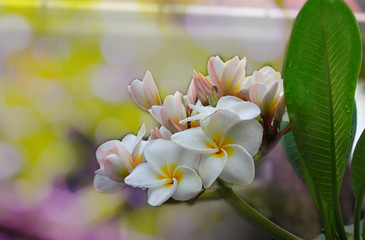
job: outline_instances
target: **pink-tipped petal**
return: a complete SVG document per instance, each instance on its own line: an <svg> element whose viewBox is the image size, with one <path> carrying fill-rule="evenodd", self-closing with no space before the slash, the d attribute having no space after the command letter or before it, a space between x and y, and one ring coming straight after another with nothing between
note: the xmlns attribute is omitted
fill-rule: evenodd
<svg viewBox="0 0 365 240"><path fill-rule="evenodd" d="M152 76L150 72L151 71L147 71L143 79L143 89L144 95L149 105L149 106L156 105L161 105L161 101L158 89Z"/></svg>
<svg viewBox="0 0 365 240"><path fill-rule="evenodd" d="M122 161L117 155L113 154L110 154L104 161L104 168L106 176L107 176L111 179L118 182L123 182L124 179L129 173Z"/></svg>
<svg viewBox="0 0 365 240"><path fill-rule="evenodd" d="M274 108L278 100L278 89L279 83L280 82L276 81L267 92L264 96L261 103L262 114L264 115L268 115L270 112L270 110Z"/></svg>
<svg viewBox="0 0 365 240"><path fill-rule="evenodd" d="M133 81L132 82L127 88L132 98L137 105L141 108L146 111L150 108L150 105L145 97L143 87L143 83L139 80L137 79Z"/></svg>
<svg viewBox="0 0 365 240"><path fill-rule="evenodd" d="M194 79L192 79L188 89L187 96L187 106L191 105L189 104L194 104L196 103L197 95L195 85Z"/></svg>
<svg viewBox="0 0 365 240"><path fill-rule="evenodd" d="M253 83L249 91L249 93L250 101L255 103L260 106L261 106L261 103L264 96L268 90L267 86L264 85L259 83Z"/></svg>
<svg viewBox="0 0 365 240"><path fill-rule="evenodd" d="M150 110L149 108L150 115L151 114L158 123L163 124L162 118L161 114L162 106L152 106Z"/></svg>
<svg viewBox="0 0 365 240"><path fill-rule="evenodd" d="M102 160L107 156L109 152L111 152L114 146L116 141L118 142L120 141L115 140L111 140L109 141L108 141L99 146L97 150L96 151L96 158L99 164L102 165Z"/></svg>
<svg viewBox="0 0 365 240"><path fill-rule="evenodd" d="M222 86L223 90L223 94L226 95L230 94L231 87L232 85L233 79L239 66L239 59L237 56L229 60L225 63L224 69L220 79Z"/></svg>
<svg viewBox="0 0 365 240"><path fill-rule="evenodd" d="M183 96L180 92L176 92L173 96L171 95L167 96L164 101L161 111L162 125L172 132L177 132L182 130L180 129L184 129L184 126L182 124L180 127L176 127L176 125L179 125L179 122L187 117L187 115L185 107L182 102ZM175 124L171 123L174 122Z"/></svg>
<svg viewBox="0 0 365 240"><path fill-rule="evenodd" d="M215 86L217 86L220 91L222 91L222 85L220 81L221 78L223 73L224 68L224 64L222 60L221 60L219 56L215 56L217 57L211 57L208 62L208 71L210 79L211 79Z"/></svg>
<svg viewBox="0 0 365 240"><path fill-rule="evenodd" d="M245 70L246 64L246 58L244 58L240 60L239 65L235 74L233 78L230 90L230 94L233 95L234 95L237 93L241 86L243 81L244 81L246 72Z"/></svg>

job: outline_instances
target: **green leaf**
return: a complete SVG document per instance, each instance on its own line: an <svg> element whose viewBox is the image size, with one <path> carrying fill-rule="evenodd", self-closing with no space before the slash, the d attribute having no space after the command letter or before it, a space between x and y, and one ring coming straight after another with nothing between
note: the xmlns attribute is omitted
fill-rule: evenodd
<svg viewBox="0 0 365 240"><path fill-rule="evenodd" d="M357 114L356 99L354 102L352 118L351 129L350 140L346 156L345 167L346 168L348 164L349 159L351 156L353 145L355 139L357 127Z"/></svg>
<svg viewBox="0 0 365 240"><path fill-rule="evenodd" d="M299 156L296 143L295 142L294 137L291 131L287 133L281 138L282 147L293 169L298 177L304 182L304 178L302 168L300 163ZM288 123L289 122L282 121L281 126L281 130L285 128Z"/></svg>
<svg viewBox="0 0 365 240"><path fill-rule="evenodd" d="M299 159L299 155L296 143L293 135L292 132L288 132L288 133L284 135L281 139L281 144L282 142L283 149L291 165L299 178L304 182L304 178L302 169L301 164ZM355 138L357 126L357 121L356 100L354 103L354 108L352 118L351 131L351 135L349 144L347 152L345 167L347 166L347 164L352 152L353 143ZM280 128L281 130L285 128L289 122L285 121L281 121L281 126Z"/></svg>
<svg viewBox="0 0 365 240"><path fill-rule="evenodd" d="M347 235L348 233L348 236L350 236L354 235L354 225L347 225L349 226L345 226L345 231ZM312 240L324 240L326 239L324 234L321 234L319 235L315 238ZM361 223L365 222L362 219ZM361 230L362 232L362 227Z"/></svg>
<svg viewBox="0 0 365 240"><path fill-rule="evenodd" d="M353 159L351 165L351 174L352 182L355 198L355 211L354 228L355 226L354 234L355 240L360 239L360 225L361 207L364 196L365 190L365 133L365 129L361 135L358 141L354 152Z"/></svg>
<svg viewBox="0 0 365 240"><path fill-rule="evenodd" d="M358 24L352 12L343 0L308 0L299 13L294 24L287 51L284 69L284 88L288 112L292 131L298 147L298 151L320 197L335 214L337 230L341 238L345 239L338 198L345 168L346 156L350 140L354 94L361 63L362 51L361 39Z"/></svg>

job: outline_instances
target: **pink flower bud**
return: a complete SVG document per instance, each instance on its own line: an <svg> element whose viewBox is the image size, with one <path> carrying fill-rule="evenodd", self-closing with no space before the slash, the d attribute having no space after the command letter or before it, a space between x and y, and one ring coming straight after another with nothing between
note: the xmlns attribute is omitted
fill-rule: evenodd
<svg viewBox="0 0 365 240"><path fill-rule="evenodd" d="M157 87L152 77L151 72L147 71L142 81L141 81L137 79L133 81L132 82L128 87L128 90L136 104L141 108L146 111L152 107L150 106L157 105L161 105L161 101Z"/></svg>
<svg viewBox="0 0 365 240"><path fill-rule="evenodd" d="M209 76L214 85L218 88L218 95L236 95L240 88L245 77L246 57L240 60L237 56L231 59L224 63L218 56L214 57L211 57L208 63L208 70Z"/></svg>

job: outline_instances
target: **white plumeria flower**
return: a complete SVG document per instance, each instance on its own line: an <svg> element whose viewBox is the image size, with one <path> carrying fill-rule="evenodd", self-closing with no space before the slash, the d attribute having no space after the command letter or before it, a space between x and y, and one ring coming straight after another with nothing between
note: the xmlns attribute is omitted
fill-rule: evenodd
<svg viewBox="0 0 365 240"><path fill-rule="evenodd" d="M159 206L171 197L176 200L183 201L190 199L195 196L202 188L202 183L200 178L194 169L196 169L199 163L199 154L187 150L182 148L170 141L162 139L158 139L152 141L147 144L144 150L144 155L146 159L146 163L143 163L137 166L129 176L125 178L125 182L133 187L148 188L148 203L153 206Z"/></svg>
<svg viewBox="0 0 365 240"><path fill-rule="evenodd" d="M131 96L136 104L141 108L146 111L152 107L152 105L161 105L161 101L157 87L150 72L148 70L143 78L143 82L137 79L133 81L132 82L127 88Z"/></svg>
<svg viewBox="0 0 365 240"><path fill-rule="evenodd" d="M119 190L125 186L124 179L132 172L134 168L142 162L142 154L146 141L141 140L145 133L145 126L143 123L137 135L128 134L122 141L116 140L107 141L98 148L96 152L96 157L100 167L95 173L94 182L94 186L97 191L107 193Z"/></svg>
<svg viewBox="0 0 365 240"><path fill-rule="evenodd" d="M249 184L253 181L255 172L253 158L252 158L259 150L262 140L263 130L261 125L255 120L240 120L238 115L230 111L224 110L219 110L209 117L201 121L201 127L192 128L172 135L171 139L179 145L187 149L201 153L201 158L198 171L203 183L204 187L207 188L219 177L223 180L230 183Z"/></svg>
<svg viewBox="0 0 365 240"><path fill-rule="evenodd" d="M256 104L249 102L243 101L243 100L233 96L222 96L219 100L216 107L207 106L205 107L200 104L194 105L189 105L191 109L199 113L193 116L180 121L181 124L188 122L188 121L201 120L210 116L216 112L220 110L227 110L237 114L241 120L246 120L253 119L260 115L261 110Z"/></svg>

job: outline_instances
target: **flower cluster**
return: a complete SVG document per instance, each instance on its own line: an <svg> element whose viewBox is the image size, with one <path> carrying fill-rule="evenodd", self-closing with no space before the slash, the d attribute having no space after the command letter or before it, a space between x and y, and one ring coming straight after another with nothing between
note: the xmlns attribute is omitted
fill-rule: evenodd
<svg viewBox="0 0 365 240"><path fill-rule="evenodd" d="M214 183L218 178L232 184L249 184L253 181L255 173L255 164L253 158L259 151L266 132L276 132L285 108L283 92L281 75L270 67L266 67L254 72L252 76L245 76L246 58L240 60L237 56L224 63L219 57L211 57L208 63L208 75L204 77L202 73L193 72L193 77L186 95L178 91L173 95L168 95L162 101L157 87L150 72L146 73L142 81L136 79L128 86L128 90L136 104L144 110L149 112L162 127L150 130L150 135L147 141L142 140L146 133L144 124L136 136L129 134L121 140L111 140L101 145L97 150L96 155L100 168L95 172L94 185L99 192L112 192L121 189L125 184L144 189L148 189L148 203L153 206L159 206L170 198L180 201L185 201L197 196L209 188L214 187Z"/></svg>

